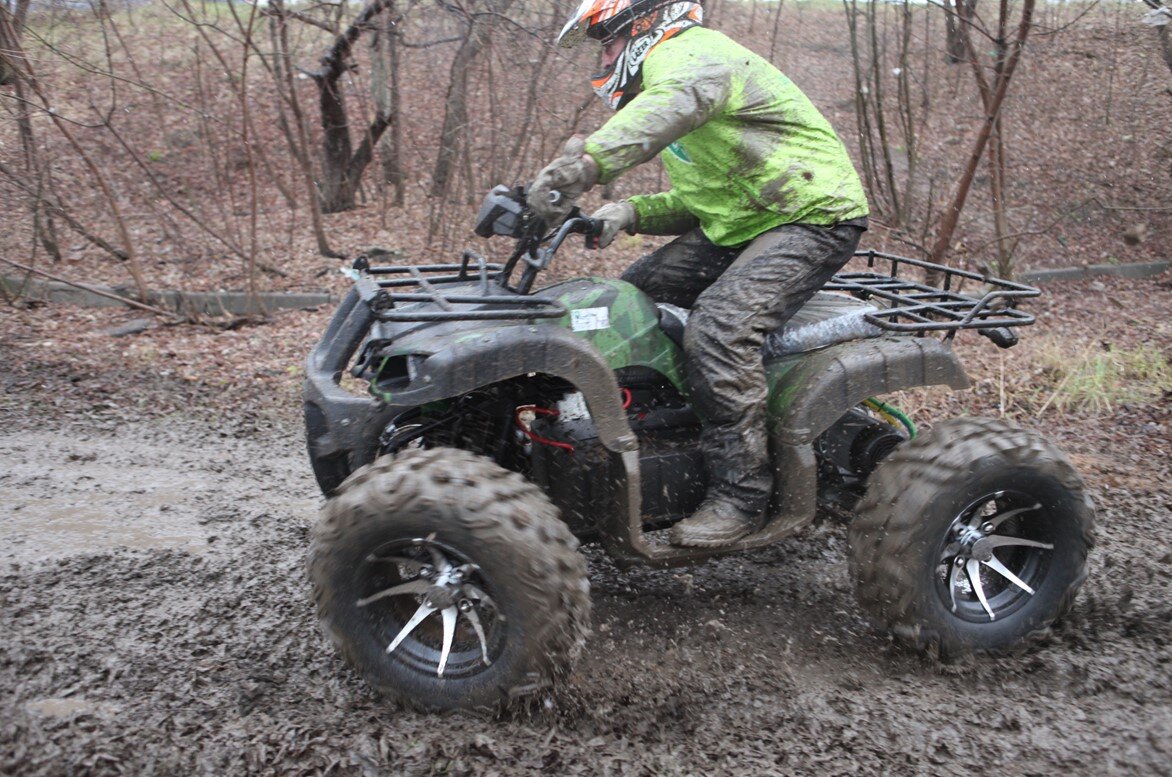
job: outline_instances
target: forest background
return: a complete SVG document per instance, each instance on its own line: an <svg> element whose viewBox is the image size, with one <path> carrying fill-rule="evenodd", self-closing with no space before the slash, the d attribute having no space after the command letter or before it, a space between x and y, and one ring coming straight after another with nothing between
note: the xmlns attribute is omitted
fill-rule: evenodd
<svg viewBox="0 0 1172 777"><path fill-rule="evenodd" d="M373 0L369 3L237 4L180 0L47 3L5 0L0 11L0 202L0 256L68 280L119 285L141 298L158 289L305 290L342 287L338 263L374 245L415 261L447 260L473 241L492 254L508 248L474 239L470 229L480 197L497 183L526 183L572 133L589 133L608 117L588 87L597 47L560 48L552 43L571 6L570 0ZM809 94L844 139L866 180L874 216L866 245L1010 276L1025 268L1164 260L1172 234L1172 44L1159 2L1038 3L1034 0L862 3L707 0L708 22L772 60ZM615 273L657 241L635 236L605 253L561 256L558 274ZM589 196L586 205L666 187L661 166L654 161Z"/></svg>
<svg viewBox="0 0 1172 777"><path fill-rule="evenodd" d="M1086 480L1099 514L1088 580L1068 617L1043 649L1013 659L944 665L898 649L863 619L850 584L845 527L829 519L776 546L687 569L620 571L589 547L594 634L566 692L528 714L423 716L392 708L363 684L319 633L304 568L309 529L322 500L306 462L300 396L305 355L330 321L331 306L238 317L47 304L26 293L42 275L106 287L137 305L158 306L155 290L342 291L350 284L338 271L364 250L381 246L393 262L451 261L467 246L495 256L509 245L471 235L479 199L496 183L525 184L574 132L589 133L609 115L588 88L596 52L551 45L573 0L376 0L368 5L271 1L267 6L173 0L0 0L0 277L0 459L0 774L734 774L966 772L976 763L1005 774L1164 773L1172 759L1172 556L1167 541L1172 493L1172 280L1169 273L1056 282L1026 304L1039 320L1010 351L963 333L954 344L974 384L969 392L902 392L892 399L924 428L958 414L1000 417L1041 432L1067 453ZM778 64L830 118L865 178L874 214L864 245L1010 276L1041 268L1168 261L1172 239L1172 45L1161 1L1056 3L1033 0L943 0L939 3L705 0L709 22ZM623 236L606 252L560 251L553 275L614 274L662 240ZM588 194L585 207L667 185L655 162Z"/></svg>

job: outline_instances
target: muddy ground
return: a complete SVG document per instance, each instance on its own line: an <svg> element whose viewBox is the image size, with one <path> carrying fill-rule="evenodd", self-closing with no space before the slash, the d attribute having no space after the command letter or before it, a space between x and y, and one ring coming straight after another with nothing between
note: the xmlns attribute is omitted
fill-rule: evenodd
<svg viewBox="0 0 1172 777"><path fill-rule="evenodd" d="M1172 768L1172 498L1167 457L1170 403L1126 407L1089 421L1048 415L1027 422L1059 440L1088 476L1099 510L1098 546L1091 557L1091 575L1071 615L1045 647L1017 659L944 666L895 647L865 623L848 584L844 529L830 522L773 548L680 571L622 573L590 550L595 621L587 651L566 691L531 708L499 714L422 715L397 709L374 696L339 659L315 626L304 567L307 532L320 500L304 458L302 434L285 391L223 407L230 386L194 384L182 371L76 369L84 355L66 353L43 311L31 311L20 335L5 338L0 374L0 772L14 774L744 773L1168 773ZM87 352L129 353L128 341L101 335L99 327L125 314L103 313ZM309 330L319 325L320 314L306 314ZM1152 284L1156 302L1168 288Z"/></svg>

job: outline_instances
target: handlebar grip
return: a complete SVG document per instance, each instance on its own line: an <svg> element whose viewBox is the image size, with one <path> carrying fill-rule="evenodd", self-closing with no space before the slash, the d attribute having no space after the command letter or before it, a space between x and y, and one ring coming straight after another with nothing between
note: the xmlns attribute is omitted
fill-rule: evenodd
<svg viewBox="0 0 1172 777"><path fill-rule="evenodd" d="M592 250L596 250L600 249L600 239L603 228L603 222L589 217L582 217L583 221L587 223L584 231L586 248Z"/></svg>

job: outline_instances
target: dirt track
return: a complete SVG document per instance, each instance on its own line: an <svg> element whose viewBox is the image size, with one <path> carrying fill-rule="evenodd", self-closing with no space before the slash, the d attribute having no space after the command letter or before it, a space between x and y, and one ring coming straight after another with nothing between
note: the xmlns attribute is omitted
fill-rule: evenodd
<svg viewBox="0 0 1172 777"><path fill-rule="evenodd" d="M622 574L592 553L596 633L568 691L533 710L495 718L469 714L426 716L396 710L374 697L336 657L314 625L303 567L307 528L319 501L302 456L299 429L226 420L215 427L177 420L67 420L5 414L0 492L6 515L0 531L0 770L9 773L388 773L561 771L587 773L985 771L996 773L1167 773L1172 762L1172 614L1167 595L1172 579L1167 537L1169 494L1159 483L1130 482L1095 495L1100 503L1100 545L1074 616L1048 647L1017 660L944 667L893 648L862 621L848 586L843 530L831 524L769 550L713 563L691 571ZM1074 447L1101 451L1105 441L1090 436Z"/></svg>

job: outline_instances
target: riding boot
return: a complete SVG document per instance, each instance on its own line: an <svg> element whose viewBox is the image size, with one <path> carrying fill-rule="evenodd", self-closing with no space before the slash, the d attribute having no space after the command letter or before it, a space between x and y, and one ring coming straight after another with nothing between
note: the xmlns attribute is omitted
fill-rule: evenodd
<svg viewBox="0 0 1172 777"><path fill-rule="evenodd" d="M673 526L670 532L670 540L673 545L692 547L720 547L729 545L760 528L760 516L745 512L737 506L717 498L709 498L692 515Z"/></svg>
<svg viewBox="0 0 1172 777"><path fill-rule="evenodd" d="M727 545L761 528L772 489L772 474L768 460L764 418L757 420L751 412L747 424L728 427L711 423L705 426L701 438L709 484L705 501L691 516L673 526L670 536L672 544L683 546L712 547Z"/></svg>

